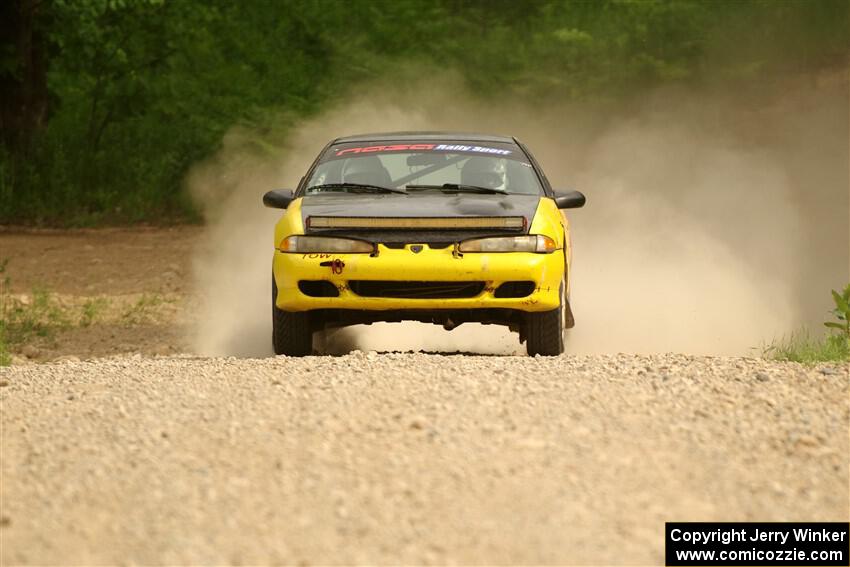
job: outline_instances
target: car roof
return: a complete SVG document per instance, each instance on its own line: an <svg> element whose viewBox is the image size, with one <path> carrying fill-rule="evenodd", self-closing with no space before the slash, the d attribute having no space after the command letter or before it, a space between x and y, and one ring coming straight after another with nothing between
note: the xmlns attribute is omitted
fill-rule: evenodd
<svg viewBox="0 0 850 567"><path fill-rule="evenodd" d="M513 137L464 132L440 131L402 131L397 132L371 133L347 136L335 139L331 144L358 142L415 141L436 140L482 142L517 143Z"/></svg>

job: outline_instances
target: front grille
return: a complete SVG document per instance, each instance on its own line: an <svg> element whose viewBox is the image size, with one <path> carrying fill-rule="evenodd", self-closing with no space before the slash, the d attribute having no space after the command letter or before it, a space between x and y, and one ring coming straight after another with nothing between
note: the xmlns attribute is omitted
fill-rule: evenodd
<svg viewBox="0 0 850 567"><path fill-rule="evenodd" d="M452 245L452 242L417 242L413 244L426 244L432 249L444 249ZM409 244L414 242L382 242L382 244L388 248L395 249L403 249Z"/></svg>
<svg viewBox="0 0 850 567"><path fill-rule="evenodd" d="M420 299L472 298L480 294L484 289L485 283L480 281L450 282L396 281L383 281L353 280L348 283L350 288L355 294L365 297L405 298Z"/></svg>

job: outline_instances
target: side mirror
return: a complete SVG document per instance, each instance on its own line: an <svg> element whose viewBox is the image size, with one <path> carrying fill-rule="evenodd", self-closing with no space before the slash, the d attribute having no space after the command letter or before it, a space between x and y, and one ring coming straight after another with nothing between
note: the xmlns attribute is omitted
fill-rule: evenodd
<svg viewBox="0 0 850 567"><path fill-rule="evenodd" d="M584 206L586 202L586 197L580 191L570 191L556 196L554 200L559 209L579 208Z"/></svg>
<svg viewBox="0 0 850 567"><path fill-rule="evenodd" d="M273 208L286 209L294 199L293 192L290 190L281 189L269 191L263 195L263 204L267 207Z"/></svg>

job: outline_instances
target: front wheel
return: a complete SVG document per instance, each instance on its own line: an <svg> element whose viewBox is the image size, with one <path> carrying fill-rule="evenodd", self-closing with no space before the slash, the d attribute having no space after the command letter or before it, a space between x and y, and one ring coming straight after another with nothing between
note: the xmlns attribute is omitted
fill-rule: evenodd
<svg viewBox="0 0 850 567"><path fill-rule="evenodd" d="M273 276L272 281L272 319L273 327L272 338L273 348L276 355L284 355L297 357L310 355L312 351L312 330L309 312L289 312L279 309L276 304L277 290L276 283Z"/></svg>
<svg viewBox="0 0 850 567"><path fill-rule="evenodd" d="M527 314L527 353L531 356L538 354L545 356L556 356L564 353L564 333L567 317L565 291L565 285L563 281L560 286L560 306L553 310L539 313L533 312Z"/></svg>

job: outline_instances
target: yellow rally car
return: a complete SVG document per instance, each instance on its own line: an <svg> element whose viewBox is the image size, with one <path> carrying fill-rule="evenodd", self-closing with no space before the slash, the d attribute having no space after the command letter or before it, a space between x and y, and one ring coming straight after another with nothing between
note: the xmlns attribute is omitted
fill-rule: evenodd
<svg viewBox="0 0 850 567"><path fill-rule="evenodd" d="M294 191L276 190L264 194L264 205L285 210L275 229L273 271L273 344L275 353L301 357L312 352L313 332L350 325L411 320L439 324L450 330L466 322L505 325L517 333L531 355L558 355L564 351L564 329L575 325L569 303L571 253L569 223L562 210L584 206L585 197L576 191L556 195L528 149L513 137L436 132L409 132L352 136L334 140L324 148Z"/></svg>

